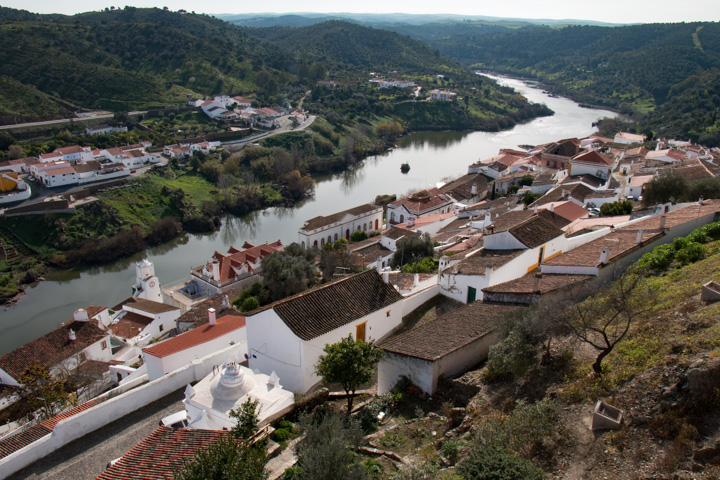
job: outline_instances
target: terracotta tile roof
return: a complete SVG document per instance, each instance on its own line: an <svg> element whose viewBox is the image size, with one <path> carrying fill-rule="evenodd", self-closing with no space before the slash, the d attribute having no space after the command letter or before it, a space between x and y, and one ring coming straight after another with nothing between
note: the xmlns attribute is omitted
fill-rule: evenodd
<svg viewBox="0 0 720 480"><path fill-rule="evenodd" d="M592 150L573 157L570 161L572 164L577 163L581 163L597 165L605 167L611 166L614 163L612 159L596 151Z"/></svg>
<svg viewBox="0 0 720 480"><path fill-rule="evenodd" d="M247 264L251 272L252 270L250 263L255 263L264 257L276 252L280 252L284 249L282 243L279 239L278 241L255 246L247 242L243 245L242 249L230 248L227 254L222 254L216 251L212 259L219 262L220 279L219 283L223 284L231 280L236 276L235 269L240 268L243 264Z"/></svg>
<svg viewBox="0 0 720 480"><path fill-rule="evenodd" d="M678 209L672 211L666 214L666 221L665 228L670 228L694 220L700 216L720 212L720 200L705 200L702 205L694 204ZM658 231L660 226L660 216L656 215L618 229L623 230L636 231L640 229Z"/></svg>
<svg viewBox="0 0 720 480"><path fill-rule="evenodd" d="M544 262L543 265L562 266L572 266L595 267L600 265L600 255L603 249L608 249L608 258L606 264L610 264L619 259L639 249L662 236L662 233L650 231L643 231L642 240L640 244L636 243L637 233L634 231L628 231L616 230L616 231L568 251Z"/></svg>
<svg viewBox="0 0 720 480"><path fill-rule="evenodd" d="M399 207L404 205L408 212L417 214L443 206L452 203L451 198L436 188L431 188L417 192L390 203L388 206Z"/></svg>
<svg viewBox="0 0 720 480"><path fill-rule="evenodd" d="M294 334L303 340L310 340L402 300L402 296L390 285L386 284L375 270L369 270L321 286L250 312L247 316L272 308Z"/></svg>
<svg viewBox="0 0 720 480"><path fill-rule="evenodd" d="M459 252L465 252L481 244L483 238L483 234L476 234L446 249L442 250L442 253Z"/></svg>
<svg viewBox="0 0 720 480"><path fill-rule="evenodd" d="M392 251L386 248L379 242L376 242L359 249L353 249L352 252L373 263L377 258L379 256L385 257L393 253Z"/></svg>
<svg viewBox="0 0 720 480"><path fill-rule="evenodd" d="M307 221L304 226L299 229L303 231L311 231L325 227L332 224L340 222L346 215L357 216L370 214L377 211L381 211L383 207L371 204L365 204L353 208L332 214L333 215L315 217Z"/></svg>
<svg viewBox="0 0 720 480"><path fill-rule="evenodd" d="M33 364L46 365L51 367L80 352L92 344L107 336L105 332L98 327L97 320L92 320L84 322L70 320L52 331L0 357L0 367L15 379ZM71 341L68 334L71 328L75 334L76 339Z"/></svg>
<svg viewBox="0 0 720 480"><path fill-rule="evenodd" d="M146 299L136 297L132 297L123 304L133 309L137 309L152 314L158 314L167 312L180 310L178 307Z"/></svg>
<svg viewBox="0 0 720 480"><path fill-rule="evenodd" d="M430 361L435 361L492 332L507 316L519 314L520 310L519 306L500 304L490 304L479 302L474 302L452 311L432 321L401 334L392 336L377 345L385 351Z"/></svg>
<svg viewBox="0 0 720 480"><path fill-rule="evenodd" d="M58 148L54 151L60 153L63 155L69 155L73 154L82 153L85 151L82 146L74 145L76 146L71 146Z"/></svg>
<svg viewBox="0 0 720 480"><path fill-rule="evenodd" d="M3 458L15 452L52 433L52 430L42 425L37 424L30 427L21 429L20 431L0 440L0 458Z"/></svg>
<svg viewBox="0 0 720 480"><path fill-rule="evenodd" d="M23 428L16 432L0 440L0 458L4 458L14 452L21 449L50 434L58 423L63 420L90 408L96 405L96 401L92 400L64 412L56 416L27 428Z"/></svg>
<svg viewBox="0 0 720 480"><path fill-rule="evenodd" d="M413 288L414 282L415 274L411 273L390 273L388 276L389 283L396 286L402 290L409 290ZM437 275L435 274L418 274L418 281L422 282Z"/></svg>
<svg viewBox="0 0 720 480"><path fill-rule="evenodd" d="M569 187L570 185L575 184L582 182L594 188L598 188L607 182L601 178L594 175L586 174L581 175L574 175L565 177L560 183Z"/></svg>
<svg viewBox="0 0 720 480"><path fill-rule="evenodd" d="M466 229L470 221L468 218L457 218L449 223L443 227L438 231L440 233L455 232Z"/></svg>
<svg viewBox="0 0 720 480"><path fill-rule="evenodd" d="M40 424L49 429L53 430L58 423L63 420L69 418L90 408L91 408L97 404L96 400L91 400L87 402L77 406L60 414L42 422Z"/></svg>
<svg viewBox="0 0 720 480"><path fill-rule="evenodd" d="M78 164L73 167L77 173L82 173L96 171L101 169L101 165L100 162L94 161L89 161L84 164Z"/></svg>
<svg viewBox="0 0 720 480"><path fill-rule="evenodd" d="M476 253L472 254L458 263L441 272L444 274L456 273L462 275L484 275L488 266L495 268L501 267L524 252L524 249L510 250L489 250L483 248Z"/></svg>
<svg viewBox="0 0 720 480"><path fill-rule="evenodd" d="M633 176L630 182L630 187L638 187L642 186L646 183L650 182L654 177L654 175L635 175L637 176Z"/></svg>
<svg viewBox="0 0 720 480"><path fill-rule="evenodd" d="M565 235L562 230L539 216L534 216L529 219L514 227L508 230L511 235L529 248L535 248L553 239Z"/></svg>
<svg viewBox="0 0 720 480"><path fill-rule="evenodd" d="M504 213L495 218L490 225L493 228L488 228L488 225L485 226L486 232L498 233L507 231L529 219L531 217L535 215L533 211L529 209L527 210L515 210Z"/></svg>
<svg viewBox="0 0 720 480"><path fill-rule="evenodd" d="M677 167L672 169L672 170L675 175L682 176L692 181L697 180L715 177L702 163L697 165L693 165Z"/></svg>
<svg viewBox="0 0 720 480"><path fill-rule="evenodd" d="M526 294L537 293L544 294L596 277L589 275L542 274L540 280L539 287L539 292L535 291L537 269L519 278L506 282L481 289L483 292L494 293L505 293Z"/></svg>
<svg viewBox="0 0 720 480"><path fill-rule="evenodd" d="M487 189L488 177L482 174L467 174L440 187L440 191L449 195L457 201L473 198L472 190L472 186L475 182L477 189L477 193L474 195L481 195L485 193Z"/></svg>
<svg viewBox="0 0 720 480"><path fill-rule="evenodd" d="M589 211L573 202L569 201L563 202L553 202L542 205L542 206L538 208L549 213L553 213L567 220L564 225L560 225L557 227L561 228L573 221L579 218L586 217L589 215ZM553 212L549 212L552 205Z"/></svg>
<svg viewBox="0 0 720 480"><path fill-rule="evenodd" d="M236 288L210 298L197 305L186 312L179 317L176 322L185 324L190 323L194 324L192 328L196 328L209 322L208 309L213 307L216 311L216 320L227 315L234 315L239 316L241 313L230 304L228 308L224 309L222 307L224 296L228 295L228 300L231 302L241 294L243 288Z"/></svg>
<svg viewBox="0 0 720 480"><path fill-rule="evenodd" d="M453 212L447 212L445 213L440 213L426 216L415 219L413 227L408 227L407 222L403 223L396 224L395 226L399 228L406 229L412 228L414 230L420 229L426 226L449 218L455 215Z"/></svg>
<svg viewBox="0 0 720 480"><path fill-rule="evenodd" d="M210 341L246 326L245 317L232 315L226 315L216 320L216 324L212 327L209 323L193 329L176 336L143 349L143 352L160 358L165 357Z"/></svg>
<svg viewBox="0 0 720 480"><path fill-rule="evenodd" d="M625 157L634 156L639 156L644 157L648 153L647 149L641 146L642 147L637 147L629 149L625 151Z"/></svg>
<svg viewBox="0 0 720 480"><path fill-rule="evenodd" d="M63 167L51 169L48 169L44 170L44 173L49 176L55 176L59 175L72 174L76 173L74 168L71 166L67 166L69 167Z"/></svg>
<svg viewBox="0 0 720 480"><path fill-rule="evenodd" d="M432 241L436 242L445 243L454 238L458 237L462 237L471 234L471 228L465 228L458 230L444 231L440 233L433 237L432 236Z"/></svg>
<svg viewBox="0 0 720 480"><path fill-rule="evenodd" d="M596 192L583 184L578 184L573 186L571 185L565 187L559 186L549 191L545 195L534 202L530 206L541 205L551 202L555 202L565 200L571 197L583 203L586 197ZM563 191L565 194L563 197Z"/></svg>
<svg viewBox="0 0 720 480"><path fill-rule="evenodd" d="M382 233L382 236L395 240L405 237L405 238L412 237L418 237L421 235L414 231L398 227L399 226L393 226L388 229Z"/></svg>
<svg viewBox="0 0 720 480"><path fill-rule="evenodd" d="M546 185L555 183L555 180L553 178L556 172L548 171L543 172L534 179L532 186Z"/></svg>
<svg viewBox="0 0 720 480"><path fill-rule="evenodd" d="M172 480L175 470L181 468L184 462L193 459L197 451L207 449L229 433L225 431L192 429L177 429L161 426L95 479L98 480Z"/></svg>
<svg viewBox="0 0 720 480"><path fill-rule="evenodd" d="M128 339L135 337L153 321L153 318L131 312L126 312L120 319L108 326L108 330L112 332L115 335Z"/></svg>

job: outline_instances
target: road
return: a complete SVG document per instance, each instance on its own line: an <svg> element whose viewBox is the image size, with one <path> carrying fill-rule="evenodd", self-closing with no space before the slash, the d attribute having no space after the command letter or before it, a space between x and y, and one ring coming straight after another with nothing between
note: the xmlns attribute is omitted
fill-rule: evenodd
<svg viewBox="0 0 720 480"><path fill-rule="evenodd" d="M183 409L184 387L164 397L69 444L11 476L8 480L33 479L70 479L75 480L96 478L106 467L108 462L125 454L153 432L162 418Z"/></svg>
<svg viewBox="0 0 720 480"><path fill-rule="evenodd" d="M37 122L31 122L19 124L0 126L0 130L6 130L19 129L23 128L59 124L73 122L83 122L101 119L112 119L115 115L112 113L97 113L95 114L90 114L87 116L75 118L67 119L50 120ZM133 111L128 113L128 115L143 115L147 113L147 111Z"/></svg>

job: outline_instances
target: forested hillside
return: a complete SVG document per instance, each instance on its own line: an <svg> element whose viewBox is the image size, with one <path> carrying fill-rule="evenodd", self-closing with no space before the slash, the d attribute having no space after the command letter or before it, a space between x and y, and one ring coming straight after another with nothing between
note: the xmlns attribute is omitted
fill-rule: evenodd
<svg viewBox="0 0 720 480"><path fill-rule="evenodd" d="M714 113L720 106L720 99L714 90L717 84L710 79L718 77L714 70L720 67L720 25L716 23L680 23L676 24L653 24L619 27L573 26L557 29L539 26L527 27L508 32L488 35L460 34L429 41L435 48L470 67L520 74L539 79L551 85L559 93L569 95L578 101L611 107L634 116L638 122L636 128L657 134L680 136L716 145L720 142Z"/></svg>

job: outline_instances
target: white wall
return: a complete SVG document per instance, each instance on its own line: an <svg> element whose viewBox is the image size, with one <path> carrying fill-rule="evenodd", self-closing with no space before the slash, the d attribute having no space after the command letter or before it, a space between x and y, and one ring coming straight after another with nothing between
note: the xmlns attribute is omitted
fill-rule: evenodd
<svg viewBox="0 0 720 480"><path fill-rule="evenodd" d="M381 207L377 209L362 215L355 216L351 215L345 215L341 221L310 231L298 230L298 243L308 248L313 246L316 240L319 247L324 239L326 243L329 236L333 243L336 240L335 235L339 238L346 238L347 230L351 234L356 231L361 230L368 232L376 230L375 225L377 221L378 229L382 227L383 221L383 211Z"/></svg>
<svg viewBox="0 0 720 480"><path fill-rule="evenodd" d="M269 375L273 370L277 373L284 388L296 392L304 392L304 382L301 374L302 362L302 341L292 333L272 309L268 309L251 316L246 316L246 326L249 361L249 368Z"/></svg>
<svg viewBox="0 0 720 480"><path fill-rule="evenodd" d="M432 390L426 392L431 395L434 394L437 387L438 378L442 375L450 377L460 373L463 373L486 359L489 352L489 348L500 340L500 335L497 331L493 331L465 346L441 358L434 363L434 368L432 386Z"/></svg>
<svg viewBox="0 0 720 480"><path fill-rule="evenodd" d="M403 317L409 314L421 305L436 296L440 293L440 287L437 282L438 276L429 279L434 281L435 283L424 289L405 297L403 308Z"/></svg>
<svg viewBox="0 0 720 480"><path fill-rule="evenodd" d="M214 355L198 360L160 379L151 382L117 396L112 392L121 391L121 387L98 397L101 403L78 414L61 421L55 427L52 433L0 460L0 477L5 478L36 461L50 454L68 443L100 428L148 404L173 392L192 382L199 381L212 371L213 366L219 362L218 357L229 355L235 346L218 352Z"/></svg>
<svg viewBox="0 0 720 480"><path fill-rule="evenodd" d="M487 234L483 236L483 245L485 249L492 250L526 249L527 248L523 243L518 240L508 231L504 231L496 234Z"/></svg>
<svg viewBox="0 0 720 480"><path fill-rule="evenodd" d="M157 357L144 351L142 353L144 361L147 366L148 376L151 381L161 377L168 373L176 370L188 364L194 360L202 358L233 345L238 346L235 351L238 355L238 361L244 361L244 355L248 353L246 328L242 327L222 336L188 349L163 357Z"/></svg>
<svg viewBox="0 0 720 480"><path fill-rule="evenodd" d="M397 354L390 352L385 352L385 354L378 364L378 394L382 394L390 392L401 376L406 376L417 386L424 391L428 392L432 391L433 381L433 362L412 357Z"/></svg>

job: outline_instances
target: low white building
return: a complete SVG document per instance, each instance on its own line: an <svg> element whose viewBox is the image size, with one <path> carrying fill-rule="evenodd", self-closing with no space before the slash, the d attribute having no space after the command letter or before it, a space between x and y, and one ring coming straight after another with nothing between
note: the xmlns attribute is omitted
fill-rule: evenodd
<svg viewBox="0 0 720 480"><path fill-rule="evenodd" d="M152 381L185 366L193 361L207 356L233 345L238 345L238 352L242 357L247 355L247 338L245 328L245 318L241 316L227 315L216 319L215 309L208 310L209 323L187 331L169 339L151 345L143 349L142 354L144 363L147 367L148 379Z"/></svg>
<svg viewBox="0 0 720 480"><path fill-rule="evenodd" d="M598 177L606 181L610 178L614 164L614 160L601 153L594 151L589 151L580 154L574 157L569 161L568 176L575 175L582 175L586 174Z"/></svg>
<svg viewBox="0 0 720 480"><path fill-rule="evenodd" d="M615 143L626 144L631 144L642 143L645 141L646 137L642 135L629 133L625 132L620 132L615 135L614 140Z"/></svg>
<svg viewBox="0 0 720 480"><path fill-rule="evenodd" d="M246 318L250 368L266 374L276 372L288 389L305 395L322 379L315 374L315 367L326 344L333 344L350 335L354 338L368 341L381 340L401 324L403 315L403 297L374 270L368 270L279 301L249 313Z"/></svg>
<svg viewBox="0 0 720 480"><path fill-rule="evenodd" d="M112 134L117 133L123 132L127 132L128 130L127 126L96 125L98 126L88 127L86 129L86 135Z"/></svg>
<svg viewBox="0 0 720 480"><path fill-rule="evenodd" d="M293 393L282 388L279 377L273 373L267 375L255 372L231 360L193 386L187 385L184 402L190 429L229 430L237 424L237 419L230 416L231 410L239 410L242 404L249 400L258 401L258 426L263 427L291 411L295 404Z"/></svg>
<svg viewBox="0 0 720 480"><path fill-rule="evenodd" d="M78 184L78 178L76 170L66 162L56 162L50 164L46 167L37 169L36 178L47 187L57 187Z"/></svg>
<svg viewBox="0 0 720 480"><path fill-rule="evenodd" d="M520 313L520 309L515 306L485 304L478 301L452 311L432 321L398 335L394 335L378 344L385 354L378 364L378 394L389 393L401 377L407 377L426 394L431 395L435 393L440 376L449 377L460 374L476 366L487 358L490 347L500 340L503 325L507 318Z"/></svg>
<svg viewBox="0 0 720 480"><path fill-rule="evenodd" d="M422 217L441 213L445 213L453 211L454 205L453 199L436 188L422 190L394 201L387 205L387 213L388 225L392 225L400 223L404 223L412 217L416 219Z"/></svg>
<svg viewBox="0 0 720 480"><path fill-rule="evenodd" d="M370 231L377 230L383 226L383 207L371 204L364 204L332 215L315 217L307 221L298 231L298 242L303 248L316 247L321 247L326 243L332 243L341 238L349 240L352 233L356 231Z"/></svg>
<svg viewBox="0 0 720 480"><path fill-rule="evenodd" d="M83 363L90 360L105 362L109 362L112 357L109 334L99 327L98 315L107 309L103 307L90 306L86 309L80 309L74 312L73 318L50 332L0 357L0 385L19 386L19 379L26 370L33 365L44 365L50 367L51 374L56 375L73 370Z"/></svg>
<svg viewBox="0 0 720 480"><path fill-rule="evenodd" d="M634 199L638 199L642 194L643 189L645 184L648 183L654 179L654 175L634 175L628 184L627 196L633 197Z"/></svg>
<svg viewBox="0 0 720 480"><path fill-rule="evenodd" d="M452 101L457 98L457 93L446 90L441 90L435 89L430 92L430 97L429 97L431 101Z"/></svg>
<svg viewBox="0 0 720 480"><path fill-rule="evenodd" d="M119 338L124 342L140 346L147 345L151 340L164 337L175 330L175 321L181 314L180 308L162 303L137 297L132 297L113 308L114 312L112 323L106 327L114 336Z"/></svg>

